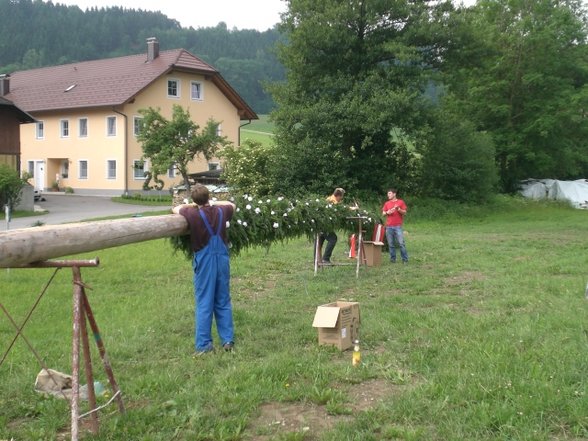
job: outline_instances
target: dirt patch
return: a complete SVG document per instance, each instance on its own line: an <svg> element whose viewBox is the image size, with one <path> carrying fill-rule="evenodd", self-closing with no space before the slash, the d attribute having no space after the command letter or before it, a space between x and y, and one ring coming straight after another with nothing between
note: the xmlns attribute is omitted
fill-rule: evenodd
<svg viewBox="0 0 588 441"><path fill-rule="evenodd" d="M403 387L381 379L377 379L349 386L345 391L348 398L345 408L351 411L349 415L330 415L325 406L306 403L266 403L259 407L259 416L252 422L249 430L252 434L248 439L252 441L269 441L290 433L304 433L304 441L318 440L322 433L331 429L339 423L353 420L352 415L373 408L385 399L397 393Z"/></svg>

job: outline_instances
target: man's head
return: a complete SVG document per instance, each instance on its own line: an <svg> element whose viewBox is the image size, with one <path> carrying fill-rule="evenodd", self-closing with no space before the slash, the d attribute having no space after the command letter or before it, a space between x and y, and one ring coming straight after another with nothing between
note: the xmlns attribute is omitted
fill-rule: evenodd
<svg viewBox="0 0 588 441"><path fill-rule="evenodd" d="M207 187L201 184L197 184L192 188L191 195L192 200L198 205L202 206L207 204L209 200L209 191Z"/></svg>
<svg viewBox="0 0 588 441"><path fill-rule="evenodd" d="M336 188L333 193L333 195L337 200L339 202L342 200L345 193L345 190L342 188Z"/></svg>
<svg viewBox="0 0 588 441"><path fill-rule="evenodd" d="M397 193L397 189L395 188L389 188L387 192L388 199L394 199L396 197Z"/></svg>

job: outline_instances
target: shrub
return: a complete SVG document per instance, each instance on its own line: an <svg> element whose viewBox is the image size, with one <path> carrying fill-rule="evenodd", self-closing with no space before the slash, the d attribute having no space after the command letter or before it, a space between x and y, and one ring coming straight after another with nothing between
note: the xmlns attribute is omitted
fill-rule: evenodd
<svg viewBox="0 0 588 441"><path fill-rule="evenodd" d="M5 164L0 164L0 208L4 208L5 204L9 206L11 210L20 202L21 190L23 186L23 182L17 171Z"/></svg>

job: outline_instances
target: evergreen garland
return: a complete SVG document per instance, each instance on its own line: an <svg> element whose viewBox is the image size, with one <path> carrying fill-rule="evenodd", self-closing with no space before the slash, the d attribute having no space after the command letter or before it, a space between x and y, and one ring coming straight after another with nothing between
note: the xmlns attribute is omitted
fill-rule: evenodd
<svg viewBox="0 0 588 441"><path fill-rule="evenodd" d="M351 233L356 233L358 228L358 221L352 218L360 216L364 218L362 224L366 232L371 233L376 223L380 222L380 215L360 209L353 209L349 206L342 203L334 205L326 201L324 197L312 196L302 200L289 200L283 197L265 197L261 198L245 194L239 196L235 196L228 199L236 205L236 209L227 229L229 248L231 255L238 255L244 248L261 246L268 248L275 242L282 242L305 235L309 240L313 240L316 233L341 230ZM174 252L181 252L189 259L193 258L189 235L175 236L169 239Z"/></svg>

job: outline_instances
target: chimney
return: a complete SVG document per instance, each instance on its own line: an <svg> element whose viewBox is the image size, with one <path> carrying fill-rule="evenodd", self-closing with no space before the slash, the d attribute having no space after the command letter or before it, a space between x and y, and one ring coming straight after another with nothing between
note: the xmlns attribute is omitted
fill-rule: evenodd
<svg viewBox="0 0 588 441"><path fill-rule="evenodd" d="M147 53L148 57L147 61L152 61L159 57L159 43L156 37L151 37L147 39L147 47L148 51Z"/></svg>
<svg viewBox="0 0 588 441"><path fill-rule="evenodd" d="M0 96L4 96L8 94L10 91L10 75L8 74L1 74L0 77Z"/></svg>

